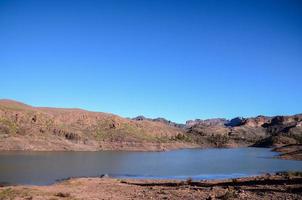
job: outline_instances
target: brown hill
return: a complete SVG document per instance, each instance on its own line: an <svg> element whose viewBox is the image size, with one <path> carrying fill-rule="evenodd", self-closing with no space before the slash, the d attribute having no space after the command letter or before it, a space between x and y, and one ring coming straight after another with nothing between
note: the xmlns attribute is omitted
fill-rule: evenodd
<svg viewBox="0 0 302 200"><path fill-rule="evenodd" d="M167 148L173 148L194 147L195 145L179 139L185 133L183 129L174 126L170 126L160 121L153 121L145 120L141 121L126 119L112 114L97 112L91 112L80 109L67 109L39 107L34 107L18 102L10 100L0 100L0 149L5 150L99 150L104 149L131 150L161 150Z"/></svg>

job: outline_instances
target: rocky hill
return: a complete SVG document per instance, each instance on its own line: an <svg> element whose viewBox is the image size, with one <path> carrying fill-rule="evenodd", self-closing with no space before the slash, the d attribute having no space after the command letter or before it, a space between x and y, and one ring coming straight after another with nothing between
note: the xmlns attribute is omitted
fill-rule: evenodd
<svg viewBox="0 0 302 200"><path fill-rule="evenodd" d="M289 144L302 144L302 114L298 115L288 116L278 116L272 117L260 116L249 118L238 117L230 120L223 119L201 120L188 121L186 124L186 131L192 134L201 136L205 140L212 141L218 147L224 147L241 146L245 144L250 144L250 146L261 147L276 147Z"/></svg>
<svg viewBox="0 0 302 200"><path fill-rule="evenodd" d="M145 150L157 151L169 149L203 147L234 147L243 146L276 147L289 144L298 144L302 143L302 115L269 117L261 116L250 118L237 118L230 120L224 119L190 120L185 124L178 124L162 118L151 119L141 116L131 119L123 118L119 116L111 114L98 112L92 112L80 109L69 109L38 107L34 107L18 102L10 100L0 100L0 150L89 150L93 151L98 150L134 150L147 151Z"/></svg>
<svg viewBox="0 0 302 200"><path fill-rule="evenodd" d="M186 133L183 129L173 126L168 125L164 122L158 121L141 120L139 121L126 119L112 114L96 112L91 112L79 109L70 109L33 107L25 104L10 100L0 100L0 149L5 150L105 150L109 149L122 150L157 150L179 148L195 147L196 145L180 139Z"/></svg>
<svg viewBox="0 0 302 200"><path fill-rule="evenodd" d="M161 122L167 125L179 128L183 128L186 126L183 124L181 124L173 122L164 118L158 117L159 118L150 119L152 118L147 118L143 116L138 116L134 118L132 118L132 120L141 121L145 120L150 121L157 122Z"/></svg>

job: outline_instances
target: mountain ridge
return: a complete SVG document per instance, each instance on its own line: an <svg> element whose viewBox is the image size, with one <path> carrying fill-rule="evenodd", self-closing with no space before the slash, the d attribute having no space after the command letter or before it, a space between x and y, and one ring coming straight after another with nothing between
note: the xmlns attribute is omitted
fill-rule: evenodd
<svg viewBox="0 0 302 200"><path fill-rule="evenodd" d="M276 116L272 117L262 116L247 118L240 117L229 120L221 118L202 120L198 119L194 120L189 120L184 124L179 124L160 117L152 119L141 116L133 118L124 118L114 114L101 112L95 112L77 108L65 108L35 107L17 101L6 99L0 99L0 150L90 150L94 151L99 150L128 150L157 151L182 148L189 148L255 146L280 146L283 144L292 144L301 143L302 127L302 114L290 116Z"/></svg>

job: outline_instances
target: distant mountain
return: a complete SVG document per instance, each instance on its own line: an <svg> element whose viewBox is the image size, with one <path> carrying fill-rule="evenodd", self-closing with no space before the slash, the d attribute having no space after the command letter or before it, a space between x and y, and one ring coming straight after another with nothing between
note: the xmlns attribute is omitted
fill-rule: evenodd
<svg viewBox="0 0 302 200"><path fill-rule="evenodd" d="M211 140L216 137L217 139L215 143L219 146L229 146L236 145L244 143L253 143L252 146L263 147L269 147L280 146L288 144L302 144L302 113L297 115L289 116L276 116L274 117L260 116L248 118L239 117L229 120L223 119L193 120L187 121L186 126L186 131L193 134L202 136Z"/></svg>
<svg viewBox="0 0 302 200"><path fill-rule="evenodd" d="M157 118L151 119L153 118L147 118L141 115L142 116L138 116L134 118L132 118L132 120L141 121L146 120L156 122L161 122L167 125L180 128L184 128L185 126L185 124L179 124L171 121L164 118L159 117Z"/></svg>
<svg viewBox="0 0 302 200"><path fill-rule="evenodd" d="M186 126L188 127L196 125L198 125L213 126L221 125L222 126L229 122L230 121L223 118L212 118L214 119L209 119L203 120L199 119L191 120L186 121Z"/></svg>
<svg viewBox="0 0 302 200"><path fill-rule="evenodd" d="M219 147L256 146L268 147L275 146L281 146L285 144L293 144L302 143L302 114L291 116L278 116L272 117L260 116L249 118L236 118L229 120L220 118L203 120L198 119L194 120L189 120L184 124L178 124L163 118L150 119L143 116L139 116L132 119L124 118L113 114L98 112L92 112L80 109L72 108L58 108L34 107L12 100L0 100L0 150L89 150L93 151L98 150L122 150L159 151L169 149L200 147Z"/></svg>

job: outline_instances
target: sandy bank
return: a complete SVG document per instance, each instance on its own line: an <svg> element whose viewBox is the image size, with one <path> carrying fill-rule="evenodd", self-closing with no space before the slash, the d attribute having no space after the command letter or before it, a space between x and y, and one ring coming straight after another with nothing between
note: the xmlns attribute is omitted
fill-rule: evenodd
<svg viewBox="0 0 302 200"><path fill-rule="evenodd" d="M245 178L221 180L205 181L198 182L190 181L153 180L125 180L106 178L80 178L67 180L50 186L12 186L0 188L0 200L13 199L26 199L30 200L55 199L131 199L218 199L302 199L302 178L300 173L295 174L265 175L261 176Z"/></svg>

